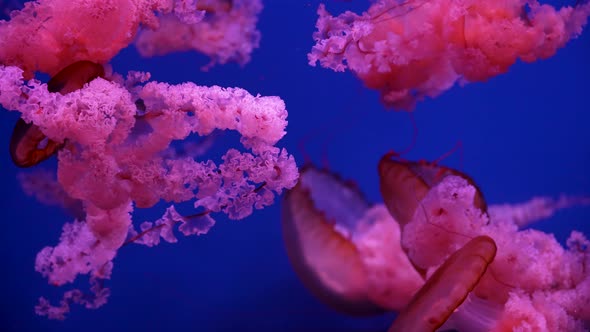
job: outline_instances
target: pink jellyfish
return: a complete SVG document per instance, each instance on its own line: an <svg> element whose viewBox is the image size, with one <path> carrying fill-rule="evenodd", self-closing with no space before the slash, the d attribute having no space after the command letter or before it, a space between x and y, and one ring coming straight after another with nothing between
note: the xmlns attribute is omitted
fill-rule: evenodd
<svg viewBox="0 0 590 332"><path fill-rule="evenodd" d="M590 318L590 274L586 267L590 263L589 242L580 232L573 232L564 249L551 234L520 228L534 221L548 216L563 208L590 203L589 198L564 196L558 199L539 197L523 204L511 205L487 205L481 192L470 177L459 171L432 163L392 159L390 154L382 158L379 164L381 190L385 204L369 204L357 189L330 172L308 166L303 169L298 183L285 197L283 204L283 232L288 254L296 273L315 296L336 310L355 315L366 315L387 311L396 311L400 314L389 331L434 331L439 328L466 331L512 331L519 328L531 327L535 330L566 331L582 331Z"/></svg>
<svg viewBox="0 0 590 332"><path fill-rule="evenodd" d="M385 105L400 110L412 110L417 102L427 97L435 97L450 88L457 82L461 83L483 81L505 72L518 60L529 62L550 57L571 39L580 35L590 12L590 2L579 2L573 7L556 8L534 1L521 0L497 1L467 0L379 0L374 2L367 11L360 15L348 11L334 18L321 4L318 10L317 30L313 36L316 43L308 56L310 64L314 65L318 62L324 67L339 71L350 70L362 80L367 87L378 90Z"/></svg>
<svg viewBox="0 0 590 332"><path fill-rule="evenodd" d="M285 194L282 207L282 217L283 234L288 256L301 280L310 291L325 303L340 311L355 315L360 315L381 312L381 308L372 302L368 293L368 276L362 257L350 237L349 229L355 225L346 222L346 215L330 215L337 212L341 204L346 204L351 208L346 210L350 215L350 221L356 222L370 206L358 191L345 185L331 173L309 166L301 169L301 179L298 185ZM336 192L339 196L348 198L348 202L338 202L338 206L324 206L322 211L322 190L320 186L326 187L325 189Z"/></svg>
<svg viewBox="0 0 590 332"><path fill-rule="evenodd" d="M579 232L573 231L564 249L552 235L532 229L524 230L520 228L534 221L550 216L557 210L573 206L590 204L590 199L583 197L572 197L564 196L557 199L538 197L524 204L512 205L491 205L486 208L480 191L470 178L457 171L449 172L446 168L430 164L427 168L416 168L415 163L383 158L380 163L381 190L385 203L396 218L411 215L402 225L401 245L415 268L430 279L440 275L438 266L446 266L458 249L483 236L491 238L497 247L495 257L479 255L488 267L484 272L465 265L461 266L471 275L453 287L472 289L469 293L469 301L454 303L457 308L443 327L477 331L511 331L518 328L532 327L536 330L565 331L583 331L590 320L590 311L586 308L590 300L590 274L586 267L590 261L589 248L590 242ZM427 292L418 292L411 305L428 301L433 305L438 302L428 298ZM394 203L400 201L417 203L408 205L408 211ZM433 168L441 169L435 181L430 180ZM407 312L419 312L423 315L429 315L423 308L408 309ZM398 186L405 189L390 190L389 186Z"/></svg>
<svg viewBox="0 0 590 332"><path fill-rule="evenodd" d="M34 72L38 71L53 75L73 62L84 60L105 64L121 50L133 42L143 56L161 55L174 51L194 49L211 57L212 64L233 61L244 64L250 60L250 54L258 45L260 34L256 27L258 13L262 10L262 3L258 0L211 0L203 1L173 0L130 0L104 1L39 0L26 2L22 10L12 12L9 22L0 20L0 63L4 65L18 65L23 71L26 79L32 78Z"/></svg>
<svg viewBox="0 0 590 332"><path fill-rule="evenodd" d="M302 168L298 184L284 196L282 207L282 217L283 235L288 255L295 271L307 288L320 300L338 311L354 315L368 315L386 311L402 309L423 283L423 278L413 267L400 245L400 227L391 217L383 204L370 204L357 188L331 172L308 165Z"/></svg>
<svg viewBox="0 0 590 332"><path fill-rule="evenodd" d="M0 20L0 106L8 110L20 112L21 117L11 140L11 154L17 165L23 167L32 166L57 153L57 184L30 179L28 188L46 190L40 196L51 202L74 208L82 206L84 211L75 211L76 219L64 225L58 243L43 248L36 256L35 267L52 285L61 286L75 281L79 275L89 275L93 296L87 296L77 289L66 291L59 305L55 306L41 297L35 311L52 319L63 319L74 302L94 309L106 303L109 293L103 282L111 276L113 262L120 248L131 242L153 246L163 240L177 243L177 231L187 236L205 234L214 225L214 213L224 213L231 219L241 219L273 203L275 196L296 184L298 171L293 157L276 145L286 133L287 115L285 103L277 96L253 95L240 88L204 87L190 82L174 85L149 80L151 74L131 71L124 76L102 67L133 41L141 26L156 30L168 13L189 26L206 19L214 27L229 25L234 33L230 48L211 47L210 56L228 60L238 47L241 63L247 61L254 38L243 43L239 22L248 23L253 37L256 33L256 16L261 7L258 1L232 1L229 7L226 0L199 2L184 0L129 0L113 1L91 0L39 0L27 2L22 10L12 12L9 21ZM217 130L230 130L239 133L241 147L228 149L217 161L198 155L170 154L170 147L191 137L208 137ZM195 212L187 216L181 215L171 204L158 221L140 223L138 232L131 215L135 207L151 208L159 202L178 203L192 202ZM32 79L38 71L53 77L48 84ZM217 42L214 34L199 40L204 45ZM250 16L237 21L248 7Z"/></svg>
<svg viewBox="0 0 590 332"><path fill-rule="evenodd" d="M135 45L142 56L149 57L167 54L172 52L194 50L210 57L211 61L201 69L205 70L218 63L236 62L243 65L250 61L252 51L258 47L261 35L256 26L258 19L258 15L262 9L262 0L207 0L197 1L196 8L202 12L197 17L189 10L189 15L178 15L185 10L176 6L174 13L167 14L159 18L159 27L155 29L146 29L139 32Z"/></svg>

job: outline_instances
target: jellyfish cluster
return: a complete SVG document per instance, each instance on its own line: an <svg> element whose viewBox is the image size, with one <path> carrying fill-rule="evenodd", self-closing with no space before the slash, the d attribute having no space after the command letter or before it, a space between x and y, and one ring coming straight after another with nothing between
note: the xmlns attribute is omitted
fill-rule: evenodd
<svg viewBox="0 0 590 332"><path fill-rule="evenodd" d="M370 204L357 189L330 171L309 166L303 169L298 184L285 195L283 202L283 233L290 261L304 285L323 302L341 312L352 315L368 315L391 311L400 312L388 331L433 331L439 330L478 331L512 331L521 329L535 331L584 331L590 318L590 272L587 267L590 263L589 240L580 232L572 232L564 249L551 234L523 227L565 208L590 204L589 197L563 196L558 199L537 197L523 204L507 205L487 205L481 192L470 177L459 171L432 163L394 159L388 154L381 159L378 167L383 204Z"/></svg>
<svg viewBox="0 0 590 332"><path fill-rule="evenodd" d="M197 51L210 59L202 71L231 62L245 67L262 41L257 25L263 6L261 0L34 0L22 4L0 1L5 20L0 20L0 107L19 113L7 148L15 168L37 168L50 158L57 159L57 170L23 173L19 177L24 191L44 203L63 206L74 219L64 224L58 244L40 249L33 267L53 286L66 286L88 275L90 293L76 288L65 291L59 303L40 296L34 312L52 319L64 320L74 303L93 310L105 305L111 293L106 282L111 277L118 250L132 243L152 247L162 242L175 243L178 235L206 235L216 222L215 215L241 220L274 203L276 197L284 193L281 205L282 234L290 264L304 286L324 304L349 316L367 316L398 312L388 331L586 331L590 326L590 242L583 233L573 231L564 247L551 235L527 226L562 209L590 204L590 198L583 196L537 197L520 204L489 205L473 177L435 162L405 160L400 153L385 153L377 165L382 203L369 202L359 189L330 170L307 163L299 168L294 158L279 142L287 133L287 105L280 97L255 95L241 88L206 87L190 82L175 84L153 81L149 72L129 71L123 74L109 62L124 49L134 46L141 57L163 56L173 52ZM532 0L375 0L362 15L350 11L334 16L328 12L329 5L319 4L314 43L307 57L310 65L351 72L367 87L378 91L384 110L413 111L426 97L434 98L458 84L482 82L507 72L516 61L530 62L551 57L570 40L581 35L590 13L589 0L558 8ZM239 147L227 149L218 160L206 156L219 131L234 131L239 137ZM140 223L133 219L134 210L151 208L162 202L168 206L159 219ZM193 211L181 213L178 204L191 203Z"/></svg>
<svg viewBox="0 0 590 332"><path fill-rule="evenodd" d="M536 197L522 204L488 205L476 181L464 173L433 162L404 160L398 153L386 153L377 166L383 203L371 203L353 186L328 169L308 165L302 168L299 182L283 199L283 233L289 258L302 283L323 303L342 313L362 316L394 311L399 313L388 331L586 331L590 326L590 272L590 242L582 232L573 231L564 247L550 234L528 228L532 222L544 219L561 209L590 204L590 198L582 196ZM551 57L570 40L580 35L590 13L590 4L586 1L559 8L533 1L417 1L377 0L360 15L349 11L333 17L323 4L319 6L314 45L308 57L311 66L320 65L338 72L350 70L369 88L378 90L384 108L410 112L426 97L436 97L456 84L485 81L507 71L517 61L530 62Z"/></svg>
<svg viewBox="0 0 590 332"><path fill-rule="evenodd" d="M150 49L158 49L164 54L187 46L176 44L168 22L174 22L175 28L189 27L186 33L200 35L199 49L211 57L211 64L231 61L245 63L257 43L255 23L260 6L259 1L190 1L130 0L126 1L40 0L25 3L21 10L11 11L9 21L0 21L0 106L21 113L11 136L9 151L14 164L19 167L34 167L53 156L57 157L57 184L25 177L27 189L66 207L78 207L73 221L65 224L58 244L43 248L36 256L35 269L53 285L62 286L73 282L82 275L89 275L91 295L77 289L67 290L57 306L42 296L35 308L37 314L63 320L73 304L96 308L106 303L110 292L103 281L110 278L114 260L119 249L132 242L152 246L161 241L177 242L175 231L187 235L204 235L215 224L214 213L224 214L231 219L241 219L271 204L275 196L296 183L298 172L294 159L287 151L275 146L286 133L287 113L284 102L278 97L253 95L243 89L199 86L191 82L174 85L150 80L150 73L133 71L121 76L108 62L121 50L136 40L141 53L151 57ZM173 143L197 136L207 137L217 130L230 130L239 133L241 149L228 149L217 163L198 154L173 153ZM161 219L133 225L132 213L135 208L149 208L162 201L170 204ZM194 212L182 215L177 212L173 204L192 201ZM38 72L51 77L46 83L34 78ZM171 45L165 50L160 43Z"/></svg>

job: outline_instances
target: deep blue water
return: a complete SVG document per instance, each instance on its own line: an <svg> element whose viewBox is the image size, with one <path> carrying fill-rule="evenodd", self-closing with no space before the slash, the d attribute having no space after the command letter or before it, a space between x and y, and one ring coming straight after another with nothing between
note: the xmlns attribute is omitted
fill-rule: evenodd
<svg viewBox="0 0 590 332"><path fill-rule="evenodd" d="M119 251L111 280L106 283L113 290L109 303L97 310L88 310L75 306L66 321L59 322L36 316L33 308L39 296L48 296L55 302L68 287L53 288L34 269L35 254L45 245L56 245L63 223L72 219L57 207L45 206L23 193L16 177L21 170L12 165L7 150L0 157L3 172L0 178L2 216L0 238L0 331L383 331L392 319L391 315L369 319L353 319L336 313L315 300L302 286L289 265L280 233L280 203L238 222L216 217L218 223L207 236L181 238L178 244L162 244L157 247L127 246ZM457 152L444 161L445 165L461 168L480 185L489 203L520 202L537 195L557 196L562 193L590 195L590 108L588 104L590 68L590 39L587 31L550 59L529 64L517 63L509 72L488 81L454 88L435 99L421 102L414 113L419 132L415 148L405 157L411 159L436 159L462 141L462 159ZM198 70L209 60L193 52L146 59L140 58L133 48L126 49L111 62L116 71L139 70L151 71L153 80L173 82L193 81L199 84L243 87L254 94L277 95L285 100L289 114L288 135L279 143L294 153L300 166L304 158L296 145L309 138L308 151L317 163L326 158L333 170L356 182L371 201L380 201L376 163L384 152L406 147L411 142L412 128L408 115L384 110L375 91L368 91L350 72L342 73L308 65L306 55L311 48L318 1L267 0L258 25L263 40L248 64L242 68L234 64L215 67L207 73ZM533 226L551 233L562 243L574 228L590 236L590 208L578 208L562 212ZM7 146L17 112L0 112L0 146ZM327 5L335 14L347 7L360 13L368 4L367 0L353 0L349 2L332 2ZM136 221L157 219L163 211L163 205L148 211L138 211ZM56 168L54 160L39 167Z"/></svg>

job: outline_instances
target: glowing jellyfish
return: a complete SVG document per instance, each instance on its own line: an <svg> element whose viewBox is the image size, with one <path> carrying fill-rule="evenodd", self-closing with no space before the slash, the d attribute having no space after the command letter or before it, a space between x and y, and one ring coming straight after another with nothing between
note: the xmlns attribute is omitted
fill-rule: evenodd
<svg viewBox="0 0 590 332"><path fill-rule="evenodd" d="M120 248L130 242L155 245L161 240L176 242L175 231L188 236L204 234L214 224L213 213L223 213L232 219L241 219L273 203L275 196L296 184L298 173L293 157L275 145L286 134L287 114L284 102L278 97L255 96L240 88L203 87L190 82L174 85L149 80L150 74L131 71L125 76L112 72L104 78L102 67L93 63L107 63L134 39L140 26L156 29L168 12L186 24L192 24L206 16L194 1L176 0L71 1L67 0L40 0L27 2L22 10L12 13L9 21L0 21L0 105L5 109L20 112L23 119L32 125L24 128L18 125L12 141L12 155L21 166L30 166L51 155L57 147L50 142L65 142L66 146L58 152L57 182L64 195L83 205L85 214L64 225L59 243L43 248L36 256L35 269L53 285L60 286L73 282L80 275L89 275L92 294L87 296L78 289L66 291L58 306L53 306L46 298L40 298L35 312L53 319L63 319L74 302L89 308L96 308L106 303L109 293L102 281L110 277L114 260ZM170 146L191 136L207 137L218 129L237 131L243 149L230 148L216 162L201 156L186 156L169 153ZM242 44L240 23L249 23L251 37L256 35L256 16L262 7L258 1L233 1L229 8L226 0L220 0L215 22L228 21L235 32L232 46L239 49L239 60L247 60L247 51L256 38ZM131 213L135 207L150 207L161 201L171 203L191 202L196 211L183 216L170 205L160 220L139 224L139 233L133 223ZM54 77L47 85L32 78L37 71ZM211 47L213 56L227 56L227 48ZM200 46L216 42L215 38L202 38ZM239 16L246 13L252 14L246 18ZM53 196L61 196L58 189ZM215 34L223 41L224 35Z"/></svg>
<svg viewBox="0 0 590 332"><path fill-rule="evenodd" d="M64 144L49 139L43 134L40 128L31 122L27 122L20 118L16 122L11 138L9 148L10 155L15 165L19 167L31 167L49 158L56 153ZM47 88L49 92L58 92L62 94L66 94L79 89L97 77L104 77L104 70L102 65L87 61L78 61L64 68L48 81ZM44 112L40 108L39 112Z"/></svg>
<svg viewBox="0 0 590 332"><path fill-rule="evenodd" d="M4 65L15 65L24 70L24 77L30 79L37 70L52 75L73 62L87 60L99 63L106 63L134 40L141 55L148 56L182 50L195 49L211 57L213 63L224 63L234 61L244 64L249 61L251 52L259 45L260 33L256 27L258 13L262 10L262 3L258 0L208 0L204 1L168 0L132 0L102 1L39 0L26 2L23 9L12 13L9 21L0 21L0 63Z"/></svg>
<svg viewBox="0 0 590 332"><path fill-rule="evenodd" d="M580 1L573 7L556 8L534 1L519 0L499 1L466 0L377 0L361 16L348 11L334 18L321 4L318 10L317 30L313 36L316 43L308 56L310 64L315 65L318 61L322 66L338 71L350 70L362 80L368 88L379 90L383 104L398 110L412 110L416 102L428 97L435 97L450 88L457 82L461 83L483 81L505 72L518 60L529 62L550 57L571 39L580 35L590 12L590 2Z"/></svg>
<svg viewBox="0 0 590 332"><path fill-rule="evenodd" d="M572 232L566 249L562 247L551 234L532 229L522 230L518 228L549 216L563 208L590 203L587 197L562 196L558 199L538 197L524 204L492 206L482 211L481 194L469 178L460 173L452 172L427 186L427 193L419 198L418 204L411 207L413 214L409 222L402 226L401 243L411 262L420 271L431 273L438 266L445 263L456 250L475 238L487 236L493 239L498 249L494 260L479 280L470 295L471 300L466 302L451 316L452 326L472 326L466 330L479 331L494 329L502 332L533 325L535 330L566 331L583 331L585 322L590 321L590 310L585 309L590 297L590 272L585 268L590 262L589 242L581 233ZM424 187L423 173L411 171L411 164L391 162L384 159L381 163L382 176L387 176L392 183L406 188L411 192L416 183ZM402 190L395 190L401 200L412 200L405 197ZM395 176L391 169L398 169L404 176Z"/></svg>
<svg viewBox="0 0 590 332"><path fill-rule="evenodd" d="M283 204L283 231L289 257L296 272L313 294L335 309L351 314L369 314L385 310L401 312L390 331L433 331L437 329L467 331L509 331L530 326L533 330L566 331L583 331L590 320L590 272L586 267L590 262L590 242L580 232L572 232L565 249L552 235L532 229L523 230L519 228L568 207L590 204L590 198L563 196L558 199L537 197L523 204L486 205L481 192L470 177L459 171L433 163L406 161L388 154L379 163L380 185L386 205L369 205L357 189L331 173L308 166L304 168L298 185L286 195Z"/></svg>
<svg viewBox="0 0 590 332"><path fill-rule="evenodd" d="M18 65L24 70L26 78L31 78L35 70L54 75L63 68L76 61L85 60L101 63L106 63L133 40L136 31L140 24L154 24L155 18L153 12L155 8L166 10L164 4L157 1L139 1L123 0L115 2L99 1L40 0L27 2L22 10L13 12L10 21L0 21L0 62L4 65Z"/></svg>
<svg viewBox="0 0 590 332"><path fill-rule="evenodd" d="M367 282L367 272L357 249L346 234L338 231L336 222L342 220L354 222L362 217L362 213L370 206L356 190L342 185L332 174L309 167L302 170L299 184L285 195L283 206L283 235L290 260L302 281L311 292L327 304L341 311L353 314L365 314L382 310L373 304L368 297ZM320 192L325 186L331 193L332 189L343 201L335 199L327 203L325 199L316 204L326 203L322 210L315 207L312 197L320 198L329 196ZM333 216L340 211L345 212L343 215ZM342 209L345 205L350 208Z"/></svg>
<svg viewBox="0 0 590 332"><path fill-rule="evenodd" d="M194 15L194 9L188 11L188 15L181 14L184 9L178 10L180 6L176 7L174 13L159 17L159 25L157 29L142 30L138 35L135 45L142 56L148 57L167 54L172 52L193 50L209 56L211 61L201 69L205 70L216 64L223 64L229 62L236 62L243 65L250 61L251 54L259 45L261 34L256 27L258 16L262 9L262 0L206 0L196 2L196 9L201 10L200 15Z"/></svg>
<svg viewBox="0 0 590 332"><path fill-rule="evenodd" d="M301 171L300 179L297 185L285 195L282 206L282 216L283 234L289 258L297 274L305 286L318 298L336 310L355 315L362 315L378 313L387 310L398 310L404 307L414 293L423 284L423 279L413 268L399 244L400 229L397 223L391 217L383 205L370 205L356 187L346 182L336 175L325 170L320 170L312 166L306 166Z"/></svg>

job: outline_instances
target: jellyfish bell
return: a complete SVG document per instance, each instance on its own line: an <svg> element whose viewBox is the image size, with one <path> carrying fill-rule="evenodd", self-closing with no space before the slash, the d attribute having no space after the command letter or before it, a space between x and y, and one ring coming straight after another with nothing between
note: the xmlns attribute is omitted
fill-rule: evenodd
<svg viewBox="0 0 590 332"><path fill-rule="evenodd" d="M282 228L288 256L295 271L304 284L316 297L329 306L341 312L352 315L367 315L403 309L412 296L423 285L423 278L414 268L401 247L400 238L401 234L400 227L382 204L370 204L355 186L331 172L311 166L306 166L301 169L299 183L285 195L282 206Z"/></svg>
<svg viewBox="0 0 590 332"><path fill-rule="evenodd" d="M285 194L282 206L282 230L288 256L296 273L305 286L324 303L338 311L353 315L365 315L378 313L383 310L371 302L367 293L367 272L357 249L345 234L345 229L350 230L351 223L370 206L359 192L347 186L333 174L310 166L300 169L300 179L297 185ZM336 227L339 220L340 232Z"/></svg>
<svg viewBox="0 0 590 332"><path fill-rule="evenodd" d="M14 164L19 167L25 168L34 166L51 157L64 145L60 143L51 140L46 137L38 126L32 123L27 123L22 118L17 120L11 138L9 146L9 153ZM66 94L82 88L86 84L98 77L104 77L104 69L102 65L87 61L78 61L64 68L49 80L47 84L48 91L62 94Z"/></svg>
<svg viewBox="0 0 590 332"><path fill-rule="evenodd" d="M388 331L393 332L421 332L434 331L442 326L467 297L477 284L495 258L497 248L494 240L488 236L479 236L472 239L461 248L452 254L434 273L414 296L408 305L398 316Z"/></svg>
<svg viewBox="0 0 590 332"><path fill-rule="evenodd" d="M204 10L208 14L222 13L226 13L231 11L233 7L233 0L206 0L197 2L197 10Z"/></svg>
<svg viewBox="0 0 590 332"><path fill-rule="evenodd" d="M47 84L48 91L56 93L57 92L64 95L82 88L86 84L99 77L104 77L105 75L104 67L102 65L89 61L82 60L71 64L64 68L49 80Z"/></svg>
<svg viewBox="0 0 590 332"><path fill-rule="evenodd" d="M400 224L402 227L411 221L420 203L430 189L439 183L446 177L450 175L458 176L466 180L476 189L476 193L474 197L474 205L482 211L487 211L487 204L481 191L472 178L464 173L454 169L439 165L438 163L422 161L408 161L397 158L392 158L393 154L390 153L383 156L379 162L378 166L378 170L380 181L380 191L385 204L392 215Z"/></svg>
<svg viewBox="0 0 590 332"><path fill-rule="evenodd" d="M50 140L43 134L39 127L31 123L27 123L20 117L15 124L9 146L9 150L11 158L14 164L19 167L24 168L30 167L36 165L52 156L63 144Z"/></svg>

